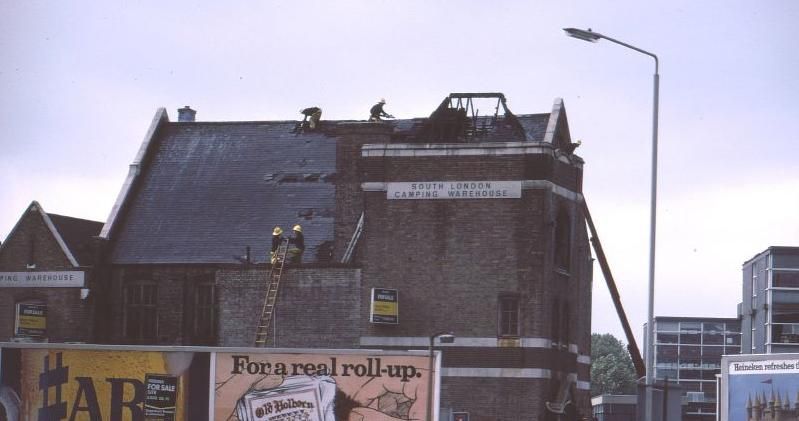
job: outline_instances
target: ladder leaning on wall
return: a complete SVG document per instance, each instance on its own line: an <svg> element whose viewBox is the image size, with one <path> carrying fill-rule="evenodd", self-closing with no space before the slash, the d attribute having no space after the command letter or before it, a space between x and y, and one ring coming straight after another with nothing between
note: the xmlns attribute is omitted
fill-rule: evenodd
<svg viewBox="0 0 799 421"><path fill-rule="evenodd" d="M289 244L289 239L284 239L278 247L272 260L271 269L267 278L267 287L266 294L262 311L256 330L254 342L256 347L265 347L268 338L269 328L272 322L277 300L280 282L287 255Z"/></svg>

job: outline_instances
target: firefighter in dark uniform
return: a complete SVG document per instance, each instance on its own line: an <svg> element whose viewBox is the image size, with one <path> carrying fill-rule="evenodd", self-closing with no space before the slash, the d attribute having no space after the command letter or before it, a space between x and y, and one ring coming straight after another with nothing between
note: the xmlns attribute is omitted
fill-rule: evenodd
<svg viewBox="0 0 799 421"><path fill-rule="evenodd" d="M321 118L322 113L322 109L318 107L310 107L299 111L304 115L304 119L301 123L301 127L305 127L305 123L309 120L308 126L310 130L315 130L317 127Z"/></svg>
<svg viewBox="0 0 799 421"><path fill-rule="evenodd" d="M372 122L381 121L381 117L393 118L395 117L387 113L382 109L386 102L382 97L379 102L373 106L370 110L370 116L369 121Z"/></svg>
<svg viewBox="0 0 799 421"><path fill-rule="evenodd" d="M289 241L290 247L288 251L290 257L289 261L293 264L301 264L302 258L305 249L304 238L301 225L297 224L292 228L293 234Z"/></svg>

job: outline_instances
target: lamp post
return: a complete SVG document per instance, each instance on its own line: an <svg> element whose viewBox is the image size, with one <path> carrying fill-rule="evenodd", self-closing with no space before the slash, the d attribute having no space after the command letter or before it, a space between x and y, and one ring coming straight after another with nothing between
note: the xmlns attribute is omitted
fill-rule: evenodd
<svg viewBox="0 0 799 421"><path fill-rule="evenodd" d="M430 336L429 349L429 359L428 382L428 388L427 411L428 421L433 421L433 408L432 403L434 395L433 387L434 370L433 355L435 339L439 338L440 343L453 343L455 339L453 332L443 331L434 334Z"/></svg>
<svg viewBox="0 0 799 421"><path fill-rule="evenodd" d="M653 90L652 149L650 208L650 227L649 260L648 312L646 335L646 356L645 360L646 370L645 384L647 389L646 410L646 419L652 419L652 394L651 390L654 380L654 330L654 300L655 266L656 220L657 172L658 109L659 103L659 75L658 70L659 64L658 57L654 54L626 43L622 42L589 29L585 30L573 28L563 28L569 36L589 42L596 42L600 39L604 39L652 57L655 62L655 71L653 77Z"/></svg>

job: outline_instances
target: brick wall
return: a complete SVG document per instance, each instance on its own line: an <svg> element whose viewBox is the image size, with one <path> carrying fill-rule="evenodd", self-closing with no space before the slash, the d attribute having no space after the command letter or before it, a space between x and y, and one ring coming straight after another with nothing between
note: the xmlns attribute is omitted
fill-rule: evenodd
<svg viewBox="0 0 799 421"><path fill-rule="evenodd" d="M360 270L343 268L287 268L283 273L272 327L269 334L267 347L357 348L359 335L357 324L360 306L358 291L361 287ZM217 274L218 306L220 310L219 327L219 346L252 346L256 327L262 311L266 290L267 268L237 270L233 269L220 270Z"/></svg>
<svg viewBox="0 0 799 421"><path fill-rule="evenodd" d="M531 391L544 389L548 388L548 381L541 379L468 378L446 378L441 387L441 394L447 397L441 404L442 408L448 408L454 412L468 412L470 416L470 421L486 421L547 420L545 401L540 395Z"/></svg>
<svg viewBox="0 0 799 421"><path fill-rule="evenodd" d="M437 200L387 200L385 191L366 191L365 196L366 224L359 250L359 263L363 268L362 303L368 303L370 289L374 287L398 289L400 325L372 325L361 321L364 336L426 337L437 331L452 331L460 338L496 338L498 334L498 295L513 294L519 298L520 308L519 332L521 337L560 341L558 348L477 348L469 346L444 348L444 367L538 368L547 370L557 377L577 372L579 381L589 382L588 365L577 363L575 354L566 345L576 345L578 354L590 356L591 257L585 225L579 202L555 193L552 184L576 193L581 193L581 169L543 154L459 156L458 155L362 157L365 180L374 183L400 181L538 180L552 183L523 189L521 199ZM442 407L460 408L472 413L472 419L544 419L543 401L554 400L558 382L551 379L445 377L442 382ZM565 271L555 265L556 227L560 211L568 214L570 257ZM589 410L588 392L580 390L575 392L584 412ZM491 391L484 397L475 397L482 384L488 384ZM367 320L368 308L362 307L361 320Z"/></svg>
<svg viewBox="0 0 799 421"><path fill-rule="evenodd" d="M125 286L137 282L151 282L157 286L157 330L154 341L148 341L147 344L172 345L202 345L206 344L193 337L192 332L194 292L197 284L201 282L213 282L216 266L184 265L136 265L115 267L112 273L110 287L108 291L109 299L113 304L110 309L111 329L108 339L110 343L136 343L125 335L124 329L125 305Z"/></svg>
<svg viewBox="0 0 799 421"><path fill-rule="evenodd" d="M91 296L86 300L80 299L80 288L0 288L0 340L8 340L14 336L16 312L16 303L29 301L47 304L47 337L50 342L83 342L90 341L92 334L92 302L97 297ZM39 211L29 209L21 218L15 229L0 249L0 272L53 271L78 271L69 261L58 243L46 225ZM29 263L35 264L35 269L27 269ZM86 277L88 283L91 274L87 272Z"/></svg>
<svg viewBox="0 0 799 421"><path fill-rule="evenodd" d="M368 143L388 143L392 129L390 125L382 123L341 123L337 124L336 165L336 209L334 233L335 237L334 248L334 261L340 261L346 247L351 239L359 218L363 210L363 197L361 188L362 174L364 170L360 157L361 145Z"/></svg>

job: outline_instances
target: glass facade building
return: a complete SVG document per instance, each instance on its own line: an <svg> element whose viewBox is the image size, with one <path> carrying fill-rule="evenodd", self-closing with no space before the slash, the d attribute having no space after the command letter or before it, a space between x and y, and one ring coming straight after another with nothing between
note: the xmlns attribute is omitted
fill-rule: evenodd
<svg viewBox="0 0 799 421"><path fill-rule="evenodd" d="M743 264L743 298L739 306L739 314L742 320L743 336L742 353L750 354L793 353L799 352L799 247L770 247Z"/></svg>
<svg viewBox="0 0 799 421"><path fill-rule="evenodd" d="M727 354L739 354L741 349L741 325L738 318L655 317L655 345L654 375L656 379L679 383L683 390L683 421L708 421L715 420L716 412L716 376L721 370L721 356Z"/></svg>

